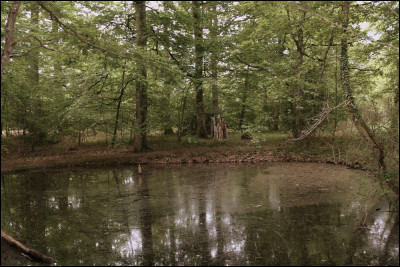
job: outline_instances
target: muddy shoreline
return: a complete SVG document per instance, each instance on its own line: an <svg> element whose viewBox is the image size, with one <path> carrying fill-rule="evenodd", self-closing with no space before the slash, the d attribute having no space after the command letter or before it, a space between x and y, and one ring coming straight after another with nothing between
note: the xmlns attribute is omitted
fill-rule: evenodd
<svg viewBox="0 0 400 267"><path fill-rule="evenodd" d="M42 155L28 157L10 158L2 157L1 164L1 174L33 170L55 169L64 168L87 167L103 167L127 165L148 164L162 164L195 164L202 163L206 164L217 163L247 163L270 162L312 162L333 163L329 158L305 156L303 155L290 155L282 153L276 153L266 150L261 151L257 150L251 150L247 151L219 149L208 150L203 148L193 149L176 151L153 151L138 153L119 151L101 151L77 153L70 153L55 155ZM343 165L340 161L338 164Z"/></svg>

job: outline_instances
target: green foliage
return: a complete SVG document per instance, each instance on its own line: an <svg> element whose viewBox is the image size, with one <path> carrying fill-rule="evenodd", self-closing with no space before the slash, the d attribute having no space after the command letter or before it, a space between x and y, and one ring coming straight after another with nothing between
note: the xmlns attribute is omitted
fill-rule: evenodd
<svg viewBox="0 0 400 267"><path fill-rule="evenodd" d="M15 129L25 130L26 134L43 134L45 141L55 143L70 138L78 139L83 133L101 133L105 141L110 142L116 122L116 113L121 95L117 132L133 134L136 102L135 83L141 79L137 74L137 62L145 64L147 70L148 104L147 129L149 133L164 132L187 135L182 140L185 145L216 145L191 136L195 131L195 92L193 80L195 56L194 49L192 3L188 1L147 2L147 45L145 49L137 49L135 40L136 36L135 11L133 2L73 1L43 2L65 26L59 25L44 8L39 8L39 23L33 23L30 11L37 7L37 2L25 2L21 7L15 34L18 43L4 73L1 94L1 118L3 131ZM217 87L220 112L230 130L242 130L252 132L252 144L262 147L272 140L263 138L262 132L283 132L285 136L304 129L327 105L334 107L345 100L340 83L340 52L341 28L336 25L342 20L340 2L324 1L293 2L289 1L209 1L202 4L204 61L201 80L203 84L205 107L208 117L214 112L213 91ZM350 80L355 101L364 119L385 146L388 155L386 160L390 170L398 168L399 86L399 47L398 1L381 2L352 3L348 38L349 46ZM310 140L324 134L336 138L342 137L340 126L350 118L344 108L334 110L312 135ZM3 1L1 8L1 42L5 42L5 26L12 1ZM31 66L36 59L38 63L39 84L33 82ZM117 146L129 141L127 136L124 140L117 136ZM374 154L363 152L366 161ZM292 149L304 149L303 142ZM331 153L329 148L321 153ZM217 80L212 76L216 70Z"/></svg>

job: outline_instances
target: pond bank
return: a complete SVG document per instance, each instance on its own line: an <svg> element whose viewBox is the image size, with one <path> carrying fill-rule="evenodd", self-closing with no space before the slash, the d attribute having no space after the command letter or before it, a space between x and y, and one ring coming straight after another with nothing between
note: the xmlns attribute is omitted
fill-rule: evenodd
<svg viewBox="0 0 400 267"><path fill-rule="evenodd" d="M61 168L84 167L111 166L145 164L185 164L208 163L245 163L268 162L288 162L292 161L305 162L324 162L331 163L329 159L319 158L301 155L287 155L283 153L276 153L266 150L239 150L227 149L223 147L217 148L209 148L200 147L196 148L179 149L168 151L152 151L137 153L112 149L100 151L74 151L74 153L69 152L52 155L41 155L16 158L12 158L2 157L1 164L1 172L6 173L18 171Z"/></svg>

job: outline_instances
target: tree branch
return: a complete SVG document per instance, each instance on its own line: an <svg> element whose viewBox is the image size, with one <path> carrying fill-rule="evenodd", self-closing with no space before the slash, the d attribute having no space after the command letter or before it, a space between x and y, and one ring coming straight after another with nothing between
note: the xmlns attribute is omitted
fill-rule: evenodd
<svg viewBox="0 0 400 267"><path fill-rule="evenodd" d="M78 39L84 43L85 43L92 47L102 51L109 54L122 58L125 58L125 56L119 54L111 51L105 48L99 46L90 42L84 38L78 33L70 27L61 22L57 16L49 9L44 5L42 1L36 1L39 5L51 15L54 19L66 32L71 34L78 38Z"/></svg>
<svg viewBox="0 0 400 267"><path fill-rule="evenodd" d="M397 14L395 10L390 7L387 3L383 1L382 3L390 9L392 13L394 13L398 18L399 16L398 12Z"/></svg>
<svg viewBox="0 0 400 267"><path fill-rule="evenodd" d="M295 2L287 2L294 8L299 9L303 11L308 11L327 22L341 29L343 29L343 26L339 25L339 24L328 19L321 15L315 11L311 9L306 8L302 6L293 3ZM366 39L372 42L376 43L393 48L399 50L399 47L397 47L388 43L380 42L373 39L367 36L362 35L353 30L352 30L348 28L347 31L348 31L363 39Z"/></svg>
<svg viewBox="0 0 400 267"><path fill-rule="evenodd" d="M12 237L1 231L1 238L10 244L29 256L33 257L42 261L43 262L50 264L58 263L56 262L58 261L41 253L33 249L31 249L27 247Z"/></svg>
<svg viewBox="0 0 400 267"><path fill-rule="evenodd" d="M361 68L353 67L349 67L349 69L352 69L360 71L369 71L376 72L380 71L381 68L376 69L368 68Z"/></svg>
<svg viewBox="0 0 400 267"><path fill-rule="evenodd" d="M23 37L16 41L15 40L15 44L16 44L27 38L33 38L37 40L39 42L40 46L31 48L30 50L23 54L15 55L11 55L10 57L12 58L25 56L35 49L41 48L41 47L51 51L62 53L68 55L80 55L76 53L63 51L54 49L49 47L44 44L42 40L40 40L37 36L30 34L28 35Z"/></svg>
<svg viewBox="0 0 400 267"><path fill-rule="evenodd" d="M241 63L250 67L261 70L265 71L269 74L275 77L277 76L269 70L264 68L265 67L259 66L258 66L248 63L243 60L239 58L240 57L236 55L236 59Z"/></svg>

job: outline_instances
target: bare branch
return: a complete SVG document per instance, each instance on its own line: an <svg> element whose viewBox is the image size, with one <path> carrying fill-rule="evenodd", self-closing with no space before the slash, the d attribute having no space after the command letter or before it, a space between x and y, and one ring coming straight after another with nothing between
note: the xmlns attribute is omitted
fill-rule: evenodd
<svg viewBox="0 0 400 267"><path fill-rule="evenodd" d="M312 118L311 118L310 122L309 127L301 132L301 136L297 138L287 140L287 142L293 142L298 141L303 139L309 135L322 123L329 113L335 109L336 109L343 105L347 105L350 103L347 99L345 101L338 105L332 108L328 106L330 105L326 101L326 106L324 110L322 111L317 115Z"/></svg>

